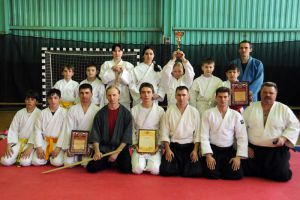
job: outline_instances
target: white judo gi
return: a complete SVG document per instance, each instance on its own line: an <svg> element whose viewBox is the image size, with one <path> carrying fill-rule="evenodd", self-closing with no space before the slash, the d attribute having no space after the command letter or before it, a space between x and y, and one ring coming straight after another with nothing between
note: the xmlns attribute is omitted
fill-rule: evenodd
<svg viewBox="0 0 300 200"><path fill-rule="evenodd" d="M62 131L63 125L64 120L67 112L65 108L59 107L53 115L51 111L48 106L48 108L43 109L35 124L34 135L34 146L35 148L42 147L43 151L45 152L46 156L46 159L39 159L37 155L36 149L33 155L32 162L33 165L44 165L46 164L48 159L47 158L50 158L50 163L55 166L59 166L63 165L63 155L64 157L63 151L59 151L61 152L54 158L50 157L51 152L55 149L57 140Z"/></svg>
<svg viewBox="0 0 300 200"><path fill-rule="evenodd" d="M71 131L74 130L78 130L91 131L91 130L93 123L94 117L96 114L100 109L99 107L92 103L90 105L86 113L85 114L80 103L78 103L70 108L65 119L63 127L63 130L59 137L56 145L64 150L68 150L70 146L71 135ZM79 161L80 157L81 156L70 156L72 157L67 156L67 152L65 152L64 159L64 165L67 165L72 164Z"/></svg>
<svg viewBox="0 0 300 200"><path fill-rule="evenodd" d="M64 79L60 79L62 80L57 81L53 87L54 88L59 89L61 92L61 102L65 102L68 104L74 103L76 99L78 90L78 86L79 86L78 82L77 82L73 80L69 80L68 82ZM69 105L65 106L68 107L69 107Z"/></svg>
<svg viewBox="0 0 300 200"><path fill-rule="evenodd" d="M173 60L170 60L164 67L161 73L161 84L164 88L164 89L167 94L168 105L176 104L175 93L177 87L180 86L185 86L190 89L192 85L194 76L195 76L194 70L190 62L183 63L185 74L181 77L178 79L174 78L172 74L173 67L175 63Z"/></svg>
<svg viewBox="0 0 300 200"><path fill-rule="evenodd" d="M159 132L161 120L164 114L164 109L161 107L155 104L150 108L144 108L140 103L132 108L131 112L133 117L133 131L132 140L133 140L132 144L134 145L138 144L138 131L141 129L147 129L156 130L158 135L157 139L159 139ZM161 152L159 149L154 155L146 153L141 154L134 150L132 154L131 163L132 161L132 173L140 174L144 171L148 171L155 175L159 174L159 169L161 161Z"/></svg>
<svg viewBox="0 0 300 200"><path fill-rule="evenodd" d="M140 101L140 97L139 88L142 83L147 82L152 84L154 88L155 94L157 94L161 97L158 101L163 101L165 94L164 88L160 85L161 77L161 72L155 72L154 70L154 66L153 62L150 66L144 63L140 63L140 64L132 69L131 72L132 81L129 88L130 88L130 92L133 99L133 106L138 104Z"/></svg>
<svg viewBox="0 0 300 200"><path fill-rule="evenodd" d="M99 76L101 79L103 83L107 85L107 87L111 85L117 85L120 91L120 98L119 102L123 105L129 110L130 110L130 104L131 102L129 89L129 85L132 80L130 72L134 67L132 64L126 61L121 60L118 64L118 66L122 66L123 71L120 75L119 77L116 77L116 73L112 70L112 67L116 65L114 61L112 60L110 61L105 61L102 65L100 69L100 73ZM105 99L107 105L107 100L105 97ZM119 78L119 80L116 80L116 78Z"/></svg>
<svg viewBox="0 0 300 200"><path fill-rule="evenodd" d="M222 86L222 80L217 77L213 76L209 77L201 76L194 80L190 92L190 103L191 105L196 107L201 115L204 111L215 106L216 104L215 99L215 95L216 89L221 86Z"/></svg>
<svg viewBox="0 0 300 200"><path fill-rule="evenodd" d="M1 164L8 166L14 164L23 151L28 147L28 143L33 144L34 144L34 124L41 112L41 110L37 108L35 108L33 112L29 113L28 113L26 108L23 108L16 113L9 128L8 133L7 143L12 145L13 155L10 157L6 157L5 155L1 157ZM19 163L23 166L27 166L31 165L31 162L33 153L31 153L31 155L27 158L19 158Z"/></svg>

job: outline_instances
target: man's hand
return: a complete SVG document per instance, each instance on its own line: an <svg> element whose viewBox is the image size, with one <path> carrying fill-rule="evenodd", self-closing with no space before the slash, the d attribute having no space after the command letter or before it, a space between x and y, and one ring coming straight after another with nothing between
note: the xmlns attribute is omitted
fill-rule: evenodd
<svg viewBox="0 0 300 200"><path fill-rule="evenodd" d="M120 152L116 152L118 153L115 153L109 156L108 161L111 162L115 162L115 161L117 158Z"/></svg>
<svg viewBox="0 0 300 200"><path fill-rule="evenodd" d="M5 157L9 157L8 158L12 157L13 153L12 145L11 144L7 144L5 152ZM14 143L13 146L15 145Z"/></svg>
<svg viewBox="0 0 300 200"><path fill-rule="evenodd" d="M53 158L57 157L61 150L61 148L60 147L56 147L51 153L51 155Z"/></svg>
<svg viewBox="0 0 300 200"><path fill-rule="evenodd" d="M232 167L233 171L236 171L240 169L240 165L241 161L239 160L242 159L238 156L235 157L230 159L229 163L232 163Z"/></svg>
<svg viewBox="0 0 300 200"><path fill-rule="evenodd" d="M279 137L275 140L273 142L274 145L280 147L280 146L284 146L286 141L287 141L287 138L286 138L282 136Z"/></svg>
<svg viewBox="0 0 300 200"><path fill-rule="evenodd" d="M41 148L43 147L37 147L36 149L37 153L37 157L40 159L45 159L45 153L43 149Z"/></svg>
<svg viewBox="0 0 300 200"><path fill-rule="evenodd" d="M166 159L169 163L170 162L172 161L174 157L174 153L172 152L170 148L167 148L165 154Z"/></svg>
<svg viewBox="0 0 300 200"><path fill-rule="evenodd" d="M213 170L215 170L216 162L212 155L211 154L207 154L206 157L206 161L208 169Z"/></svg>
<svg viewBox="0 0 300 200"><path fill-rule="evenodd" d="M93 156L93 160L96 160L94 161L99 160L101 159L103 155L102 154L98 149L97 152L96 150Z"/></svg>
<svg viewBox="0 0 300 200"><path fill-rule="evenodd" d="M194 163L198 161L198 155L197 151L193 150L190 155L190 156L192 163Z"/></svg>
<svg viewBox="0 0 300 200"><path fill-rule="evenodd" d="M27 157L28 159L31 154L34 148L33 149L33 144L29 144L29 145L22 153L21 157L26 159Z"/></svg>

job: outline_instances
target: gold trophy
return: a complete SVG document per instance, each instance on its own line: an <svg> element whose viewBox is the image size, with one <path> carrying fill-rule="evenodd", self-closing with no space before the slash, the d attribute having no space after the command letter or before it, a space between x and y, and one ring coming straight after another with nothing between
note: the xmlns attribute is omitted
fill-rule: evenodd
<svg viewBox="0 0 300 200"><path fill-rule="evenodd" d="M184 32L182 31L175 31L175 35L177 42L177 51L181 50L180 49L181 38L184 34Z"/></svg>

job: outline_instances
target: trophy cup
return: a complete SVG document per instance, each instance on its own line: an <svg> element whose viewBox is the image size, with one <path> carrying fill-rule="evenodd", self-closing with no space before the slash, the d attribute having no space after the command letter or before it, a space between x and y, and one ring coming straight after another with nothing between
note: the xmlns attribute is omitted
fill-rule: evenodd
<svg viewBox="0 0 300 200"><path fill-rule="evenodd" d="M184 34L184 32L182 31L175 31L175 35L177 42L177 51L181 50L180 49L181 38Z"/></svg>

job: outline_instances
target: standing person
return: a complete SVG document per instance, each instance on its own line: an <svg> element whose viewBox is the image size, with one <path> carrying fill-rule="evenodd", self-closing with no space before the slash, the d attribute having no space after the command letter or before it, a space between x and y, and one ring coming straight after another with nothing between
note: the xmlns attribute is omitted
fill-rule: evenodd
<svg viewBox="0 0 300 200"><path fill-rule="evenodd" d="M213 59L209 58L206 58L202 63L201 68L203 72L203 74L199 77L195 79L192 85L190 93L191 98L190 100L190 104L198 109L200 115L206 110L215 106L216 105L215 98L215 92L217 88L221 86L222 82L222 80L215 76L213 76L213 72L215 67L215 63Z"/></svg>
<svg viewBox="0 0 300 200"><path fill-rule="evenodd" d="M68 109L69 108L73 105L75 104L76 96L77 89L79 85L76 81L72 80L72 78L74 74L74 67L71 65L64 65L62 70L62 74L64 78L56 82L53 88L55 88L61 91L61 96L62 94L60 105L61 103L61 106Z"/></svg>
<svg viewBox="0 0 300 200"><path fill-rule="evenodd" d="M161 77L161 67L154 62L156 61L153 61L155 54L154 55L154 50L151 46L146 46L143 50L143 55L144 61L137 66L131 70L131 73L132 81L130 85L130 92L132 96L133 100L133 106L139 104L140 100L139 88L142 83L147 82L152 84L155 92L153 96L153 101L154 99L157 104L157 101L163 101L165 94L163 87L160 85Z"/></svg>
<svg viewBox="0 0 300 200"><path fill-rule="evenodd" d="M7 166L12 165L17 162L22 166L27 166L31 165L32 158L34 145L34 132L33 134L34 128L34 124L39 115L41 111L36 106L38 102L38 93L34 91L30 90L26 93L25 101L26 107L18 111L15 115L9 128L6 148L4 156L1 157L1 164Z"/></svg>
<svg viewBox="0 0 300 200"><path fill-rule="evenodd" d="M238 66L240 71L240 74L238 78L241 81L248 81L249 83L249 88L253 95L253 100L254 102L258 100L258 93L263 82L264 76L264 67L262 62L261 61L250 56L250 54L252 51L252 45L250 41L244 40L239 43L239 50L240 58L238 58L232 61L232 63Z"/></svg>
<svg viewBox="0 0 300 200"><path fill-rule="evenodd" d="M132 169L131 163L131 159L129 151L129 147L132 143L132 117L130 111L123 106L119 103L120 95L120 91L117 86L111 85L106 90L106 96L108 100L108 104L101 109L96 115L94 119L93 126L91 134L89 138L89 142L93 144L94 150L93 160L88 163L86 168L88 172L93 173L103 170L107 168L111 167L112 163L117 163L118 168L121 172L126 173L130 173ZM104 154L115 150L120 151L113 154L108 157L102 157Z"/></svg>
<svg viewBox="0 0 300 200"><path fill-rule="evenodd" d="M121 44L114 44L112 47L112 51L113 59L110 61L106 61L102 64L99 76L105 85L106 84L108 85L106 86L115 85L120 89L120 103L125 106L129 111L130 109L130 105L131 101L129 89L129 84L131 81L131 77L130 72L134 67L131 63L122 60L123 51L122 48Z"/></svg>
<svg viewBox="0 0 300 200"><path fill-rule="evenodd" d="M52 153L52 157L55 158L59 155L61 150L65 151L64 158L64 165L69 165L79 161L84 158L77 155L72 155L69 151L70 146L71 134L72 130L92 131L91 130L94 117L100 108L91 102L93 93L92 92L92 86L89 84L83 84L79 86L79 92L80 102L70 108L65 119L62 132L59 136L54 152Z"/></svg>
<svg viewBox="0 0 300 200"><path fill-rule="evenodd" d="M154 104L152 99L154 93L154 89L152 84L146 82L141 84L140 89L140 94L142 102L133 107L131 111L133 118L133 136L132 134L134 148L131 161L132 163L132 172L136 174L140 174L144 171L148 171L152 174L159 175L159 169L161 161L161 152L159 148L159 144L156 144L156 152L151 154L149 153L139 153L138 144L138 133L140 129L145 129L156 130L157 138L159 138L159 132L161 120L164 114L164 109L156 104Z"/></svg>
<svg viewBox="0 0 300 200"><path fill-rule="evenodd" d="M172 59L165 65L162 71L162 74L161 83L164 88L164 89L167 94L168 105L176 104L175 93L175 91L177 87L183 85L189 88L192 86L193 80L195 75L193 67L190 63L185 57L185 56L184 52L180 51L174 51L172 55ZM176 62L176 59L180 60Z"/></svg>
<svg viewBox="0 0 300 200"><path fill-rule="evenodd" d="M178 86L175 91L177 103L173 105L169 106L164 116L163 121L161 125L161 141L164 145L165 149L165 153L162 157L160 169L160 174L163 176L169 176L180 175L186 177L197 177L202 175L202 169L199 155L200 135L200 116L198 110L188 104L189 97L188 90L187 86Z"/></svg>
<svg viewBox="0 0 300 200"><path fill-rule="evenodd" d="M237 111L230 109L228 105L230 98L230 89L226 87L221 87L216 90L216 96L217 106L209 109L204 112L201 118L201 153L207 159L203 160L204 165L204 176L211 179L241 179L243 175L241 167L241 158L247 158L248 148L248 144L246 128L243 118ZM235 140L237 144L237 151L233 147Z"/></svg>
<svg viewBox="0 0 300 200"><path fill-rule="evenodd" d="M49 106L42 111L35 124L34 135L34 141L35 151L33 155L32 162L33 165L45 165L49 159L50 163L55 166L59 166L63 165L63 152L61 151L59 155L55 155L55 158L51 157L55 148L58 137L62 133L63 124L66 114L66 109L59 106L61 96L61 92L57 89L53 88L47 92L47 98Z"/></svg>
<svg viewBox="0 0 300 200"><path fill-rule="evenodd" d="M96 65L93 63L89 63L86 67L86 74L87 78L79 83L81 84L79 85L86 83L92 85L93 91L92 102L101 108L104 106L105 102L105 87L101 80L100 80L97 78L98 72ZM78 91L77 94L79 93Z"/></svg>
<svg viewBox="0 0 300 200"><path fill-rule="evenodd" d="M254 176L258 176L278 181L289 181L292 177L292 172L290 168L289 161L290 158L289 147L293 147L296 144L300 129L299 121L290 108L283 104L276 101L278 91L276 83L271 82L266 82L262 84L260 95L262 100L260 101L252 103L244 112L244 117L246 124L248 133L249 147L248 153L249 155L249 159L243 161L243 167L245 175Z"/></svg>

